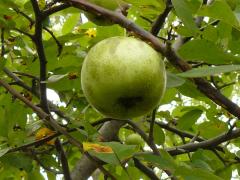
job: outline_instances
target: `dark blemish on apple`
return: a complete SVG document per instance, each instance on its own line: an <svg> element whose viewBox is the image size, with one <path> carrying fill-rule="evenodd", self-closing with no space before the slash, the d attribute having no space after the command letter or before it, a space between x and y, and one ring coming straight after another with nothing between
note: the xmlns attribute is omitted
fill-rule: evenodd
<svg viewBox="0 0 240 180"><path fill-rule="evenodd" d="M118 104L119 104L127 109L132 107L143 101L143 97L139 96L135 96L137 97L121 97L117 99Z"/></svg>

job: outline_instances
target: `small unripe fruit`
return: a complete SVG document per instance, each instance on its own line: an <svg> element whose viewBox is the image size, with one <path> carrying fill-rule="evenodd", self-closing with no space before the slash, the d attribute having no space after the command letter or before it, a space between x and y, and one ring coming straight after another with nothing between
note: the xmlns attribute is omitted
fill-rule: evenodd
<svg viewBox="0 0 240 180"><path fill-rule="evenodd" d="M87 99L92 106L105 116L118 119L127 119L144 115L153 110L158 104L165 90L166 80L166 74L164 64L159 54L150 46L146 43L137 39L129 37L113 37L104 40L95 45L88 53L85 59L82 67L81 76L82 89Z"/></svg>
<svg viewBox="0 0 240 180"><path fill-rule="evenodd" d="M141 136L135 133L130 135L129 135L126 139L125 143L129 145L138 145L142 146L144 144L144 140L141 138Z"/></svg>

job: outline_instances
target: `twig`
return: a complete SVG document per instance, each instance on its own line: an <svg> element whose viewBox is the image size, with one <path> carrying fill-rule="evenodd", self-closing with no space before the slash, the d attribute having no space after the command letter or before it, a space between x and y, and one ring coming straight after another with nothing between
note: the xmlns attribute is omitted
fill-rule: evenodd
<svg viewBox="0 0 240 180"><path fill-rule="evenodd" d="M17 28L13 28L12 30L14 30L18 32L27 36L32 40L34 39L34 36L28 33Z"/></svg>
<svg viewBox="0 0 240 180"><path fill-rule="evenodd" d="M156 124L162 128L174 133L175 134L181 137L186 137L191 139L195 136L193 134L183 131L182 131L170 126L170 125L167 124L159 121L155 121ZM198 136L196 139L196 140L200 142L206 140ZM150 122L150 120L147 121Z"/></svg>
<svg viewBox="0 0 240 180"><path fill-rule="evenodd" d="M148 22L152 24L154 22L148 18L141 15L140 16L141 18Z"/></svg>
<svg viewBox="0 0 240 180"><path fill-rule="evenodd" d="M25 73L23 72L13 71L12 73L16 74L27 77L38 80L39 82L39 78L30 74Z"/></svg>
<svg viewBox="0 0 240 180"><path fill-rule="evenodd" d="M198 137L200 134L199 130L196 135L191 139L190 143L191 143L195 142Z"/></svg>
<svg viewBox="0 0 240 180"><path fill-rule="evenodd" d="M155 36L157 36L165 21L165 20L167 17L172 8L171 1L172 0L167 0L166 5L166 7L162 14L159 15L157 19L153 24L150 32Z"/></svg>
<svg viewBox="0 0 240 180"><path fill-rule="evenodd" d="M53 32L46 27L43 27L43 29L47 31L52 37L55 41L58 47L58 52L57 56L60 56L61 53L63 48L62 44L60 43L56 37Z"/></svg>
<svg viewBox="0 0 240 180"><path fill-rule="evenodd" d="M37 140L33 142L27 144L21 145L23 146L15 147L13 148L8 150L7 153L15 152L20 150L23 151L31 147L36 147L37 149L37 147L42 145L56 137L61 136L61 133L57 132L53 134L39 140ZM101 119L92 123L91 125L94 126L96 126L104 123L108 121L110 121L110 119L108 118L104 118L102 119ZM85 129L83 128L85 127L81 126L77 128L73 128L66 131L71 132L72 132L76 131L80 129Z"/></svg>
<svg viewBox="0 0 240 180"><path fill-rule="evenodd" d="M214 153L220 160L224 165L226 168L226 162L221 156L215 149L212 150Z"/></svg>
<svg viewBox="0 0 240 180"><path fill-rule="evenodd" d="M15 12L20 14L27 19L30 23L30 28L33 26L34 22L34 20L26 14L18 9L17 8L13 8L13 9Z"/></svg>
<svg viewBox="0 0 240 180"><path fill-rule="evenodd" d="M115 119L113 120L125 122L131 126L132 126L132 127L143 139L149 146L152 150L154 154L159 156L161 155L155 143L154 142L150 142L148 137L142 129L135 123L131 120L123 120ZM169 176L170 178L175 180L176 179L173 175L172 177L172 173L170 171L166 170L164 170Z"/></svg>
<svg viewBox="0 0 240 180"><path fill-rule="evenodd" d="M133 158L134 162L134 165L141 171L146 175L152 180L159 180L159 179L153 171L153 170L142 164L137 158Z"/></svg>
<svg viewBox="0 0 240 180"><path fill-rule="evenodd" d="M13 79L14 79L14 80L17 84L18 85L29 91L33 94L38 98L40 98L40 95L38 91L27 85L17 76L8 69L5 66L3 69L6 74ZM71 118L66 116L63 112L58 109L52 102L48 101L48 102L51 112L55 112L58 116L64 119L69 122L70 122Z"/></svg>
<svg viewBox="0 0 240 180"><path fill-rule="evenodd" d="M154 144L154 138L153 133L154 135L154 129L155 119L157 108L155 108L152 113L152 116L150 124L149 137L148 141L152 144Z"/></svg>
<svg viewBox="0 0 240 180"><path fill-rule="evenodd" d="M167 150L170 154L174 156L175 155L184 154L182 153L192 152L196 150L201 148L204 149L213 149L218 146L218 145L222 143L238 137L240 137L240 130L239 128L237 129L232 131L231 133L227 132L222 134L218 136L201 142L195 143L190 143L183 145L172 148L167 149ZM184 152L180 151L183 150L186 152ZM180 148L181 150L179 150Z"/></svg>
<svg viewBox="0 0 240 180"><path fill-rule="evenodd" d="M220 90L226 87L236 84L235 80L234 82L231 82L223 85L218 88Z"/></svg>
<svg viewBox="0 0 240 180"><path fill-rule="evenodd" d="M156 124L162 128L174 133L175 134L181 137L186 137L192 139L195 137L195 141L201 142L206 140L205 139L201 137L193 135L193 134L183 131L177 129L168 125L169 124L162 123L164 122L155 121ZM223 151L223 148L219 146L217 146L216 149L220 151Z"/></svg>
<svg viewBox="0 0 240 180"><path fill-rule="evenodd" d="M36 46L36 48L38 55L40 63L40 104L43 109L46 113L50 114L49 108L48 106L47 93L46 91L47 87L45 82L47 78L47 68L46 66L47 62L43 44L42 39L42 29L43 25L42 23L43 19L41 11L38 5L38 4L37 0L31 0L31 1L35 16L35 31L33 40Z"/></svg>
<svg viewBox="0 0 240 180"><path fill-rule="evenodd" d="M61 172L56 170L46 166L47 165L44 165L35 153L34 151L31 151L31 153L34 159L43 169L52 173L56 175L57 174L64 174Z"/></svg>
<svg viewBox="0 0 240 180"><path fill-rule="evenodd" d="M71 180L71 179L68 163L67 158L65 152L59 139L58 137L55 142L55 146L58 153L59 154L61 163L64 176L64 179L67 180Z"/></svg>
<svg viewBox="0 0 240 180"><path fill-rule="evenodd" d="M1 31L1 57L4 57L5 52L4 39L4 28L2 28Z"/></svg>
<svg viewBox="0 0 240 180"><path fill-rule="evenodd" d="M63 3L63 4L53 7L50 8L42 12L43 19L44 18L45 18L57 12L65 9L70 7L72 6L68 3Z"/></svg>

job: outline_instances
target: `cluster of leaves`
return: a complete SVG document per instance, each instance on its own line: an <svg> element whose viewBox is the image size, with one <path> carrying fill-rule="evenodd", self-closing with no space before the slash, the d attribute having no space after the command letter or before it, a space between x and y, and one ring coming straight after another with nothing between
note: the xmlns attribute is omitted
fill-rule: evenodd
<svg viewBox="0 0 240 180"><path fill-rule="evenodd" d="M114 36L134 36L141 39L141 34L133 29L115 24L107 26L101 26L86 20L84 13L89 10L86 6L81 9L71 7L71 3L52 0L1 0L0 13L1 45L0 72L1 80L5 81L33 105L39 105L42 93L38 88L44 83L59 96L60 101L56 105L49 101L49 107L53 117L66 131L70 135L83 145L83 149L77 148L64 136L48 127L29 107L1 87L0 94L0 179L44 179L43 173L47 175L48 179L56 179L58 174L63 174L67 180L66 165L61 157L57 143L59 139L63 147L70 171L72 172L85 152L101 161L99 167L102 171L94 175L100 180L110 174L117 179L142 179L167 178L166 172L172 178L176 177L184 179L231 179L233 173L237 174L240 169L238 151L240 147L238 126L239 110L225 105L208 91L204 94L199 91L199 85L194 84L193 78L202 78L213 86L217 92L222 94L233 102L239 103L239 77L237 72L240 68L240 21L239 17L240 5L240 0L216 0L212 1L196 0L124 0L131 5L127 12L127 18L144 30L152 32L154 27L160 28L155 35L161 43L172 45L174 52L192 67L190 71L180 72L182 68L166 59L165 63L168 71L167 89L158 111L145 117L137 118L125 123L120 129L114 142L101 142L109 137L104 137L98 131L108 119L104 118L89 105L81 91L80 76L82 62L88 51L93 45L102 40ZM40 83L41 57L39 50L39 45L36 41L36 22L36 3L39 7L42 16L37 19L41 21L42 35L39 39L43 42L44 52L47 62L47 78ZM134 133L139 133L146 144L130 145L125 143L127 137ZM151 122L152 117L155 121L155 126ZM153 137L148 139L148 134Z"/></svg>

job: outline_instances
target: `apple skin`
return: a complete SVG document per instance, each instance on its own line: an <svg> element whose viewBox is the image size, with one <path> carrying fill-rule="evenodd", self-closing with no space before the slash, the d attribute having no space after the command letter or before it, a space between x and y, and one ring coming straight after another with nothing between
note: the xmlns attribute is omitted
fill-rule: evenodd
<svg viewBox="0 0 240 180"><path fill-rule="evenodd" d="M160 100L164 93L166 85L166 73L164 64L159 54L150 46L146 43L137 39L130 37L112 37L101 41L91 48L83 63L81 74L81 81L82 89L89 103L98 111L107 117L118 119L127 119L144 115L150 112L158 105Z"/></svg>
<svg viewBox="0 0 240 180"><path fill-rule="evenodd" d="M125 143L125 144L130 145L134 145L143 146L144 145L144 141L141 137L141 136L135 133L133 134L129 134L131 135L127 136Z"/></svg>
<svg viewBox="0 0 240 180"><path fill-rule="evenodd" d="M235 10L237 6L237 0L228 0L226 1L228 5L229 5L232 10Z"/></svg>

